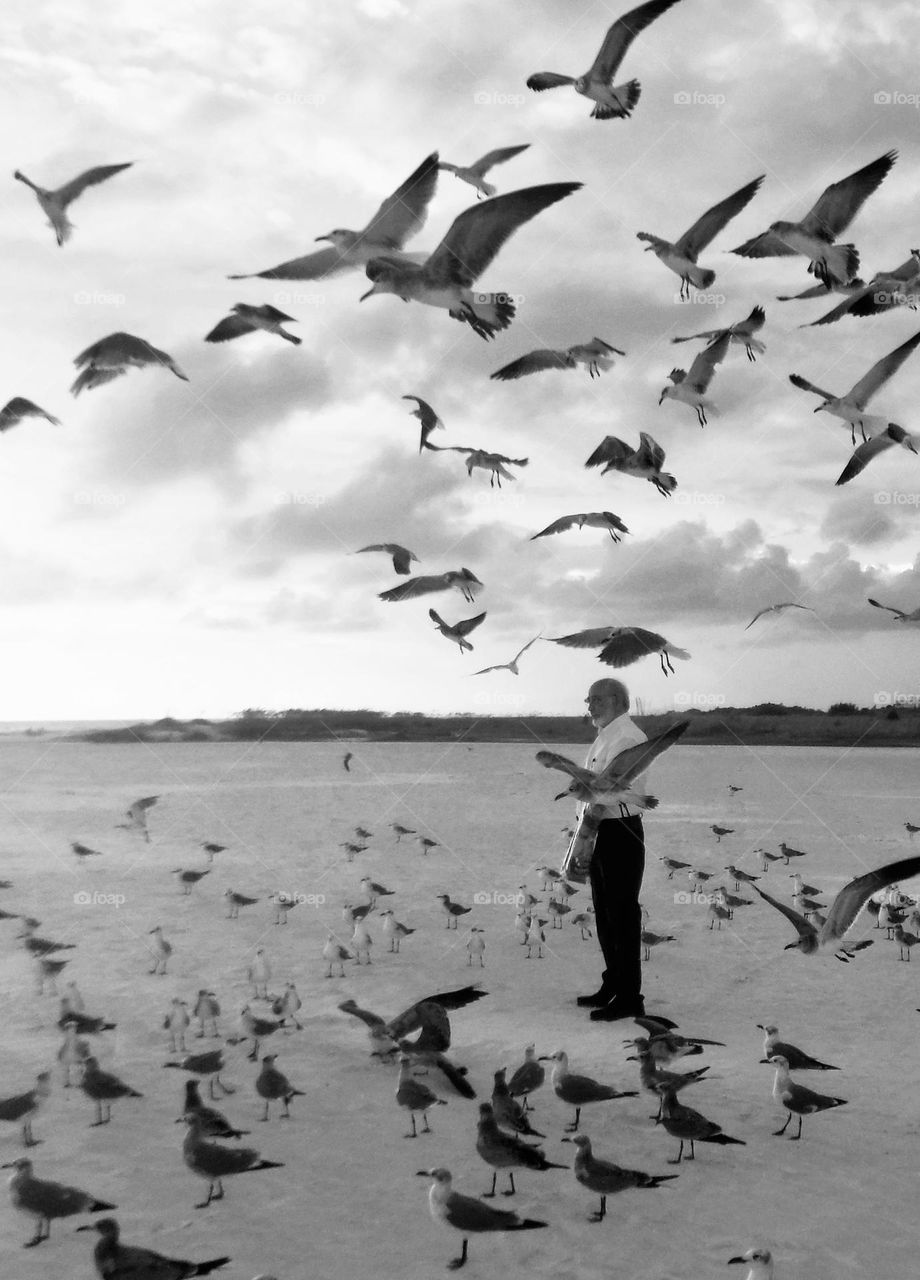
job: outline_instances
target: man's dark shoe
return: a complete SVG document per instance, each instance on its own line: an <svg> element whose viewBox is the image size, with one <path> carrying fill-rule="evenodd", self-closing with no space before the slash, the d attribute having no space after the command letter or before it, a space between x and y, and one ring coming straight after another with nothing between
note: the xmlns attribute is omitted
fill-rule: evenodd
<svg viewBox="0 0 920 1280"><path fill-rule="evenodd" d="M585 1007L595 1009L606 1006L616 996L612 990L601 987L598 991L590 995L581 995L577 997L576 1004L580 1007Z"/></svg>
<svg viewBox="0 0 920 1280"><path fill-rule="evenodd" d="M633 1018L637 1016L644 1016L645 1012L643 1000L633 1001L627 1001L616 998L604 1006L594 1009L590 1015L590 1020L608 1022Z"/></svg>

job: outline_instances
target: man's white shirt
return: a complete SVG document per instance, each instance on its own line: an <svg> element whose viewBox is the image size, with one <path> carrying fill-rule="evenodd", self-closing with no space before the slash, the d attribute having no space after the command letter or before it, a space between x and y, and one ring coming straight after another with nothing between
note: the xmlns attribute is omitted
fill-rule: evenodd
<svg viewBox="0 0 920 1280"><path fill-rule="evenodd" d="M600 771L625 749L647 741L647 737L627 713L623 713L600 730L587 755L585 767L596 773ZM593 805L594 812L603 819L618 819L625 815L619 804L612 808ZM646 790L645 782L647 771L630 782L630 788L639 792ZM624 805L626 816L638 816L642 811ZM579 822L586 806L580 805L578 809Z"/></svg>

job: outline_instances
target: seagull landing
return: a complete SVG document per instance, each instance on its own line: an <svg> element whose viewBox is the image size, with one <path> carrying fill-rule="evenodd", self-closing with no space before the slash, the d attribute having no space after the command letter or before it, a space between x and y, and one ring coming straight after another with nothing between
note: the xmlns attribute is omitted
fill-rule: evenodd
<svg viewBox="0 0 920 1280"><path fill-rule="evenodd" d="M52 190L45 189L35 184L17 169L12 176L32 189L55 234L58 246L62 246L70 237L73 227L67 216L66 209L87 187L98 184L131 166L131 162L119 164L100 166L85 171L62 187Z"/></svg>
<svg viewBox="0 0 920 1280"><path fill-rule="evenodd" d="M613 355L626 356L625 352L610 345L600 338L595 337L589 342L562 350L540 349L532 351L497 370L489 376L494 380L513 380L529 374L549 369L572 369L583 363L592 379L613 366Z"/></svg>
<svg viewBox="0 0 920 1280"><path fill-rule="evenodd" d="M531 75L526 82L528 88L538 92L557 87L572 85L575 91L593 102L591 118L603 120L630 116L640 97L641 87L637 79L615 87L613 81L621 63L636 36L670 8L677 0L647 0L647 2L623 15L612 24L592 65L583 75L577 78L553 72L541 72Z"/></svg>
<svg viewBox="0 0 920 1280"><path fill-rule="evenodd" d="M395 587L378 594L380 599L389 602L397 602L452 588L459 590L465 600L472 603L477 592L484 584L466 567L456 571L448 571L440 575L433 575L411 578Z"/></svg>
<svg viewBox="0 0 920 1280"><path fill-rule="evenodd" d="M206 335L205 341L212 343L224 342L260 330L275 334L293 344L300 345L302 339L285 331L281 326L285 321L296 322L294 318L269 304L258 306L242 303L234 305L231 309L234 314L223 319Z"/></svg>
<svg viewBox="0 0 920 1280"><path fill-rule="evenodd" d="M471 674L478 675L485 674L493 671L504 670L508 670L515 676L519 675L518 663L523 654L541 637L539 634L520 649L513 659L506 663L494 665Z"/></svg>
<svg viewBox="0 0 920 1280"><path fill-rule="evenodd" d="M668 398L683 402L695 410L701 427L707 424L707 411L716 412L715 406L704 397L715 373L715 366L723 361L731 339L730 334L726 332L696 355L688 373L681 369L673 369L668 376L672 385L666 385L660 393L659 406Z"/></svg>
<svg viewBox="0 0 920 1280"><path fill-rule="evenodd" d="M330 241L330 247L283 263L262 272L228 276L232 279L260 278L294 280L313 280L326 278L366 266L367 262L381 253L392 254L401 252L405 243L423 227L427 217L428 206L435 192L438 172L438 153L434 152L389 196L384 200L368 224L360 231L338 228L315 239Z"/></svg>
<svg viewBox="0 0 920 1280"><path fill-rule="evenodd" d="M826 948L832 948L837 959L848 962L856 951L871 945L870 941L845 942L845 936L852 927L861 909L873 894L893 883L920 874L920 855L886 865L852 880L838 893L823 924L817 928L796 911L773 898L755 884L751 886L760 896L783 914L794 926L798 934L797 941L786 945L785 949L799 949L804 955L813 955Z"/></svg>
<svg viewBox="0 0 920 1280"><path fill-rule="evenodd" d="M828 287L837 284L847 284L856 274L859 267L859 256L853 244L835 244L836 237L846 230L866 200L877 188L889 172L897 158L897 151L891 150L866 166L827 188L810 211L800 222L776 221L764 232L731 251L741 256L756 258L803 254L810 259L808 271Z"/></svg>
<svg viewBox="0 0 920 1280"><path fill-rule="evenodd" d="M489 197L496 195L496 188L484 180L486 173L496 164L504 163L530 147L528 143L509 147L496 149L487 153L468 167L458 166L448 162L439 162L438 169L452 173L458 178L472 185L477 191L477 195Z"/></svg>
<svg viewBox="0 0 920 1280"><path fill-rule="evenodd" d="M668 497L677 486L676 477L661 470L665 459L665 450L648 434L640 431L640 444L635 450L617 437L607 436L585 462L585 468L604 465L602 475L613 470L645 479L653 484L662 496Z"/></svg>
<svg viewBox="0 0 920 1280"><path fill-rule="evenodd" d="M699 290L709 288L717 278L714 270L697 267L698 256L724 228L728 222L740 213L755 195L763 180L761 175L709 209L673 244L646 232L637 232L637 238L648 242L645 252L653 251L662 263L681 278L680 299L689 297L691 286Z"/></svg>
<svg viewBox="0 0 920 1280"><path fill-rule="evenodd" d="M699 339L707 339L710 344L719 341L725 334L729 335L730 343L743 344L749 361L755 362L757 354L764 354L766 346L752 335L762 328L765 322L765 312L760 305L754 307L747 318L726 328L707 331L681 337L672 338L673 344Z"/></svg>
<svg viewBox="0 0 920 1280"><path fill-rule="evenodd" d="M385 543L387 544L373 544L360 548L355 554L370 552L383 552L392 557L394 571L398 574L408 574L410 570L410 562L418 562L418 558L414 553L398 544Z"/></svg>
<svg viewBox="0 0 920 1280"><path fill-rule="evenodd" d="M488 340L510 325L515 313L515 304L506 293L487 294L473 291L471 287L491 263L505 243L518 228L548 207L578 190L582 183L568 182L530 187L493 198L466 210L455 219L441 243L423 263L416 264L390 256L375 256L367 263L366 273L373 286L361 297L362 301L374 294L393 293L404 300L447 309L451 317L467 324L482 338Z"/></svg>
<svg viewBox="0 0 920 1280"><path fill-rule="evenodd" d="M761 609L747 625L744 629L749 629L760 618L768 614L780 613L785 610L793 608L816 612L811 607L801 605L795 602L783 602Z"/></svg>
<svg viewBox="0 0 920 1280"><path fill-rule="evenodd" d="M411 415L419 419L421 426L419 448L420 455L427 442L428 438L434 429L444 429L444 423L426 401L414 395L403 395L402 400L415 400L417 408L411 411Z"/></svg>
<svg viewBox="0 0 920 1280"><path fill-rule="evenodd" d="M886 429L873 436L865 442L857 446L849 461L835 483L839 486L847 483L862 472L874 458L897 444L915 454L920 453L920 437L912 436L897 424L889 423Z"/></svg>
<svg viewBox="0 0 920 1280"><path fill-rule="evenodd" d="M475 467L490 471L490 487L494 487L495 483L501 488L501 479L512 480L517 479L503 464L518 466L528 466L528 458L516 459L474 447L454 446L437 446L426 443L425 447L432 451L451 451L463 453L467 455L465 464L470 478Z"/></svg>
<svg viewBox="0 0 920 1280"><path fill-rule="evenodd" d="M474 646L464 638L483 622L486 617L486 612L467 619L461 620L452 625L444 621L432 607L428 612L437 629L448 639L458 644L461 654L466 650L472 651Z"/></svg>
<svg viewBox="0 0 920 1280"><path fill-rule="evenodd" d="M537 534L533 535L530 540L568 531L573 528L581 529L587 527L606 529L615 544L620 540L619 534L628 534L629 530L618 516L608 511L568 515L558 519Z"/></svg>
<svg viewBox="0 0 920 1280"><path fill-rule="evenodd" d="M70 389L75 398L83 390L95 388L123 375L131 368L143 368L151 365L166 367L182 380L189 381L188 377L179 369L172 357L140 338L124 332L117 332L102 339L88 347L75 358L74 363L80 372Z"/></svg>
<svg viewBox="0 0 920 1280"><path fill-rule="evenodd" d="M655 654L659 655L662 671L666 676L674 671L670 659L690 660L691 654L673 645L660 635L637 627L605 627L590 629L559 638L546 638L551 642L574 648L594 648L602 646L597 660L615 668L627 666L645 656Z"/></svg>

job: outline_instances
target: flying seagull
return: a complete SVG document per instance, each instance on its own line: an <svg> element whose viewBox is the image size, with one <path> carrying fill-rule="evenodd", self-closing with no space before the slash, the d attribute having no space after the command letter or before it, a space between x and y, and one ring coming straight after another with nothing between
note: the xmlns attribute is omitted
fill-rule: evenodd
<svg viewBox="0 0 920 1280"><path fill-rule="evenodd" d="M480 468L490 472L490 487L494 487L495 483L501 488L501 479L512 480L517 478L505 468L509 466L528 466L528 458L516 459L474 447L456 446L437 446L426 443L425 447L432 451L452 451L467 454L465 465L471 478L473 469Z"/></svg>
<svg viewBox="0 0 920 1280"><path fill-rule="evenodd" d="M496 188L485 180L485 174L495 165L506 162L530 147L529 143L492 150L468 167L454 165L448 162L439 162L438 168L452 173L457 177L475 187L478 195L489 197L496 195Z"/></svg>
<svg viewBox="0 0 920 1280"><path fill-rule="evenodd" d="M715 372L715 366L723 361L731 339L730 333L726 332L696 355L688 373L681 369L673 369L668 376L672 385L664 387L660 393L659 406L668 398L684 402L695 410L702 428L707 422L707 410L715 412L715 406L704 397Z"/></svg>
<svg viewBox="0 0 920 1280"><path fill-rule="evenodd" d="M698 256L730 221L743 210L757 192L765 175L761 175L706 211L676 242L672 243L646 232L637 232L637 238L648 243L644 252L653 251L662 263L681 278L680 299L689 297L691 286L699 290L708 289L716 279L715 271L697 266Z"/></svg>
<svg viewBox="0 0 920 1280"><path fill-rule="evenodd" d="M158 802L158 796L151 796L139 799L131 804L126 813L128 821L120 824L116 824L119 828L143 832L146 843L150 841L149 833L147 825L147 811Z"/></svg>
<svg viewBox="0 0 920 1280"><path fill-rule="evenodd" d="M379 593L379 598L388 602L397 602L427 594L449 589L453 587L459 590L465 600L472 602L478 589L484 585L469 569L462 568L457 571L448 571L440 575L430 575L412 578L386 591Z"/></svg>
<svg viewBox="0 0 920 1280"><path fill-rule="evenodd" d="M81 371L70 389L75 398L83 390L92 389L125 374L129 368L142 368L152 365L166 367L182 380L189 380L167 353L159 350L144 340L128 333L116 332L94 343L75 358L74 365Z"/></svg>
<svg viewBox="0 0 920 1280"><path fill-rule="evenodd" d="M881 313L901 305L907 305L914 309L920 301L920 250L914 249L906 261L890 271L877 273L868 283L856 277L849 285L837 288L846 294L844 301L812 323L809 327L834 323L845 315L854 315L860 318ZM820 285L798 297L821 296L822 291Z"/></svg>
<svg viewBox="0 0 920 1280"><path fill-rule="evenodd" d="M485 674L493 671L504 670L508 670L515 676L519 675L518 662L522 656L541 636L537 635L520 649L511 661L506 663L494 665L473 673L475 675Z"/></svg>
<svg viewBox="0 0 920 1280"><path fill-rule="evenodd" d="M690 654L674 646L660 635L640 628L624 626L593 628L562 637L545 639L565 646L579 648L601 648L598 660L616 668L627 666L643 657L657 653L660 659L662 672L667 675L674 670L670 657L688 661Z"/></svg>
<svg viewBox="0 0 920 1280"><path fill-rule="evenodd" d="M920 442L920 438L912 436L897 424L890 423L885 430L873 436L867 441L860 444L856 449L835 483L839 486L844 484L862 472L874 458L894 445L900 445L914 454L920 452L917 446Z"/></svg>
<svg viewBox="0 0 920 1280"><path fill-rule="evenodd" d="M269 304L258 306L242 303L238 303L231 308L233 314L224 318L206 335L205 341L212 343L224 342L260 330L274 334L296 345L301 344L302 339L285 331L281 326L285 321L296 322L295 318L290 316Z"/></svg>
<svg viewBox="0 0 920 1280"><path fill-rule="evenodd" d="M11 429L28 417L44 417L51 425L60 426L60 420L47 412L33 402L23 397L13 397L0 411L0 433Z"/></svg>
<svg viewBox="0 0 920 1280"><path fill-rule="evenodd" d="M14 171L13 177L32 189L55 234L58 246L62 246L70 238L73 227L67 216L67 208L86 188L100 183L131 166L132 162L119 164L99 166L87 170L60 188L49 190L36 185L19 170Z"/></svg>
<svg viewBox="0 0 920 1280"><path fill-rule="evenodd" d="M600 120L629 117L641 94L641 87L637 79L615 87L612 82L621 63L636 36L670 8L677 0L649 0L615 21L608 30L593 64L583 75L577 78L553 72L542 72L531 75L526 82L527 87L538 92L557 87L572 85L575 91L593 102L591 117Z"/></svg>
<svg viewBox="0 0 920 1280"><path fill-rule="evenodd" d="M573 346L565 350L539 349L532 351L497 370L489 376L494 380L512 380L533 373L549 369L571 369L580 364L585 365L592 379L613 366L613 355L626 356L625 352L612 346L600 338L594 337L587 343Z"/></svg>
<svg viewBox="0 0 920 1280"><path fill-rule="evenodd" d="M606 807L622 803L642 807L656 807L647 803L652 797L639 795L631 789L631 782L644 773L655 759L676 742L689 726L689 720L677 722L648 740L622 751L603 769L595 772L580 766L558 753L545 750L537 752L535 758L540 765L567 773L572 780L566 790L555 797L556 801L568 795L585 804L596 804Z"/></svg>
<svg viewBox="0 0 920 1280"><path fill-rule="evenodd" d="M920 621L920 607L909 613L891 606L886 606L871 598L868 598L868 603L873 606L893 613L897 622L909 622Z"/></svg>
<svg viewBox="0 0 920 1280"><path fill-rule="evenodd" d="M833 949L837 959L847 962L851 959L854 952L872 944L868 941L845 942L845 936L852 927L862 908L873 894L893 883L908 879L920 873L920 855L888 864L852 880L838 893L823 924L817 928L796 911L773 898L755 884L750 885L758 894L783 914L794 926L798 934L797 941L786 945L785 949L799 949L804 955L813 955L825 948Z"/></svg>
<svg viewBox="0 0 920 1280"><path fill-rule="evenodd" d="M485 612L452 625L445 622L432 607L428 613L437 628L445 637L457 643L462 654L465 649L472 651L474 646L465 639L468 634L482 623L486 616Z"/></svg>
<svg viewBox="0 0 920 1280"><path fill-rule="evenodd" d="M640 432L640 444L635 450L617 437L607 436L588 458L584 465L590 467L604 465L602 475L610 471L619 471L653 483L660 494L666 497L678 486L674 476L661 470L665 457L665 451L648 433Z"/></svg>
<svg viewBox="0 0 920 1280"><path fill-rule="evenodd" d="M229 279L263 278L274 279L313 280L326 278L366 266L367 262L381 253L400 253L408 240L422 229L427 217L428 206L435 192L438 172L438 153L434 152L389 196L385 199L367 225L360 232L339 227L315 239L330 241L330 247L280 264L275 267L256 273L230 275Z"/></svg>
<svg viewBox="0 0 920 1280"><path fill-rule="evenodd" d="M801 605L795 602L783 602L761 609L751 620L744 629L748 629L760 618L768 614L781 612L787 609L794 608L816 612L811 607Z"/></svg>
<svg viewBox="0 0 920 1280"><path fill-rule="evenodd" d="M877 188L890 171L897 158L897 150L891 150L866 166L827 188L810 211L800 222L778 221L771 224L767 230L731 251L741 256L756 258L804 254L810 259L808 271L826 285L848 283L856 274L859 267L859 254L853 244L835 244L836 239L850 224L866 200Z"/></svg>
<svg viewBox="0 0 920 1280"><path fill-rule="evenodd" d="M428 438L432 431L437 428L444 429L444 424L429 404L419 397L412 395L403 395L403 400L412 400L416 402L417 408L411 411L411 415L417 417L421 424L419 451L420 455L427 442Z"/></svg>
<svg viewBox="0 0 920 1280"><path fill-rule="evenodd" d="M370 552L383 552L392 557L394 571L398 574L408 574L410 570L410 562L418 562L418 558L413 552L398 544L387 543L383 544L373 544L360 548L355 554Z"/></svg>
<svg viewBox="0 0 920 1280"><path fill-rule="evenodd" d="M889 421L884 415L871 415L864 412L869 401L882 386L895 374L920 343L920 330L914 336L889 352L875 363L870 368L851 389L841 396L836 396L824 390L796 374L790 374L790 382L798 388L820 396L822 401L812 412L825 411L842 419L850 425L852 442L855 447L856 427L860 429L864 442L870 432L884 431Z"/></svg>
<svg viewBox="0 0 920 1280"><path fill-rule="evenodd" d="M404 300L447 309L451 317L467 324L482 338L488 340L510 325L515 313L515 304L505 291L487 295L470 288L491 263L505 243L518 228L548 207L580 189L581 182L564 182L531 187L494 197L466 210L455 219L441 243L423 263L417 264L386 255L375 256L367 263L366 273L373 287L360 297L362 301L374 294L393 293Z"/></svg>
<svg viewBox="0 0 920 1280"><path fill-rule="evenodd" d="M700 332L695 334L672 338L673 344L705 338L710 344L719 341L725 334L729 335L730 343L743 344L748 358L752 362L756 361L757 354L763 354L766 349L764 344L752 336L762 328L765 321L765 312L760 305L754 307L747 318L726 328Z"/></svg>
<svg viewBox="0 0 920 1280"><path fill-rule="evenodd" d="M569 515L559 518L537 534L531 536L530 540L569 531L574 528L581 529L587 527L606 529L614 543L621 541L619 534L628 534L629 530L618 516L608 511L602 511Z"/></svg>

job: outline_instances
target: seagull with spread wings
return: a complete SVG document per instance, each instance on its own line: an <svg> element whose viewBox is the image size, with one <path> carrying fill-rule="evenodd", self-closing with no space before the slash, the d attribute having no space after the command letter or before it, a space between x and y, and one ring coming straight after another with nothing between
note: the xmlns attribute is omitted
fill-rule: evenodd
<svg viewBox="0 0 920 1280"><path fill-rule="evenodd" d="M885 429L862 443L856 448L849 461L835 483L839 486L848 482L863 471L873 459L895 445L899 445L915 454L920 453L920 437L913 436L897 424L889 423Z"/></svg>
<svg viewBox="0 0 920 1280"><path fill-rule="evenodd" d="M612 346L596 336L587 343L573 346L565 350L543 349L534 350L504 366L491 374L490 379L508 381L536 372L552 369L572 369L583 363L592 379L613 366L613 355L626 356L625 352Z"/></svg>
<svg viewBox="0 0 920 1280"><path fill-rule="evenodd" d="M494 197L466 210L457 217L436 249L420 265L384 253L374 257L366 264L366 275L373 285L359 301L376 294L391 293L403 299L446 309L452 318L468 324L481 338L488 340L510 325L517 308L507 292L486 293L471 288L516 230L548 207L570 195L582 186L577 182L564 182L531 187Z"/></svg>
<svg viewBox="0 0 920 1280"><path fill-rule="evenodd" d="M392 194L385 199L367 225L359 231L339 228L317 237L317 241L330 241L330 247L285 262L260 272L230 275L230 279L260 278L294 280L313 280L329 278L349 270L362 268L380 253L401 255L405 243L422 229L427 218L428 206L435 193L438 173L438 152L433 152Z"/></svg>
<svg viewBox="0 0 920 1280"><path fill-rule="evenodd" d="M868 597L868 603L877 608L893 613L895 616L894 620L898 622L916 622L920 621L920 607L910 612L906 612L895 607L882 605L877 601Z"/></svg>
<svg viewBox="0 0 920 1280"><path fill-rule="evenodd" d="M479 196L495 196L497 188L485 181L485 174L495 165L506 162L530 147L529 143L491 150L467 168L442 161L438 164L439 169L453 173L457 177L475 187Z"/></svg>
<svg viewBox="0 0 920 1280"><path fill-rule="evenodd" d="M373 544L360 548L355 554L370 552L383 552L392 557L394 571L398 574L408 574L410 570L410 562L418 562L418 558L413 552L398 544L387 543L383 544Z"/></svg>
<svg viewBox="0 0 920 1280"><path fill-rule="evenodd" d="M172 357L140 338L124 332L116 332L94 343L75 358L74 365L81 371L70 389L75 398L83 390L95 388L123 375L131 368L143 368L153 365L167 368L182 380L189 381L188 377L180 370Z"/></svg>
<svg viewBox="0 0 920 1280"><path fill-rule="evenodd" d="M85 171L69 182L57 189L45 189L34 183L19 170L14 171L13 177L33 190L40 206L48 218L48 224L53 228L58 245L62 246L71 236L73 226L67 215L67 207L89 187L100 183L131 166L132 162L118 164L98 166Z"/></svg>
<svg viewBox="0 0 920 1280"><path fill-rule="evenodd" d="M872 316L904 304L915 310L920 300L920 250L914 249L907 260L891 271L878 273L867 283L857 277L847 286L837 286L836 291L846 293L845 300L812 323L809 327L834 323L846 314L861 317ZM814 297L826 292L819 285L797 297Z"/></svg>
<svg viewBox="0 0 920 1280"><path fill-rule="evenodd" d="M553 88L571 85L575 91L593 102L591 117L600 120L629 117L641 94L641 85L636 79L615 87L612 81L635 37L670 8L677 0L650 0L643 4L623 15L610 26L593 64L583 75L577 78L553 72L542 72L531 75L526 81L527 87L538 92Z"/></svg>
<svg viewBox="0 0 920 1280"><path fill-rule="evenodd" d="M758 612L754 616L744 629L749 629L760 618L768 614L780 613L785 610L794 608L816 612L813 608L799 604L795 602L783 602L762 609Z"/></svg>
<svg viewBox="0 0 920 1280"><path fill-rule="evenodd" d="M731 338L729 332L724 332L721 337L708 345L695 357L688 372L675 368L668 374L671 385L666 385L660 393L659 406L668 398L683 402L695 410L701 427L707 424L707 412L717 412L716 407L704 396L715 374L715 368L725 357Z"/></svg>
<svg viewBox="0 0 920 1280"><path fill-rule="evenodd" d="M760 305L754 307L748 317L726 328L700 332L695 334L672 338L672 343L680 343L704 338L711 345L727 334L731 343L743 344L749 361L755 362L757 354L763 354L766 349L764 344L752 336L762 328L765 322L765 312Z"/></svg>
<svg viewBox="0 0 920 1280"><path fill-rule="evenodd" d="M652 808L658 805L654 797L638 795L629 785L647 770L654 760L677 741L689 726L689 721L683 720L675 723L659 734L621 752L603 769L596 773L575 763L556 752L545 750L537 752L535 758L540 765L567 773L572 780L566 790L556 796L556 801L569 795L580 802L608 807L621 803L643 808Z"/></svg>
<svg viewBox="0 0 920 1280"><path fill-rule="evenodd" d="M655 654L659 656L662 671L666 676L674 671L670 659L690 660L691 655L684 650L676 647L659 634L637 627L622 626L594 628L556 638L546 637L548 641L569 647L582 648L601 648L597 660L615 668L624 667L646 656Z"/></svg>
<svg viewBox="0 0 920 1280"><path fill-rule="evenodd" d="M515 459L475 447L455 446L436 446L426 442L425 448L434 451L448 451L459 452L467 455L465 463L470 479L474 469L479 468L490 471L490 488L497 484L501 489L501 479L516 480L515 476L505 468L509 465L518 466L527 466L529 458Z"/></svg>
<svg viewBox="0 0 920 1280"><path fill-rule="evenodd" d="M848 283L856 274L859 267L859 254L853 244L836 244L836 239L850 224L866 200L877 188L890 171L897 158L897 150L890 150L866 166L827 188L806 216L800 221L776 221L767 230L730 252L752 258L804 255L810 259L808 271L826 285Z"/></svg>
<svg viewBox="0 0 920 1280"><path fill-rule="evenodd" d="M483 622L487 616L485 612L470 618L461 620L454 624L447 624L432 607L428 613L437 628L444 637L457 643L462 656L464 650L472 651L474 646L466 640L466 636Z"/></svg>
<svg viewBox="0 0 920 1280"><path fill-rule="evenodd" d="M55 417L27 398L21 397L13 397L0 411L0 433L11 429L27 418L34 417L40 417L45 419L54 426L61 426L60 420Z"/></svg>
<svg viewBox="0 0 920 1280"><path fill-rule="evenodd" d="M797 940L786 945L785 950L798 949L805 955L813 955L824 949L832 949L837 959L847 962L851 959L854 952L871 945L870 941L845 942L845 937L852 927L865 904L873 894L890 885L920 874L920 855L891 863L851 880L837 895L823 924L818 928L793 909L775 899L752 883L751 887L765 900L782 913L794 926L798 935Z"/></svg>
<svg viewBox="0 0 920 1280"><path fill-rule="evenodd" d="M296 322L295 318L269 304L258 306L242 303L238 303L231 308L232 314L221 320L205 337L205 341L212 343L224 342L260 330L276 335L295 345L301 344L302 339L285 331L282 326L285 321Z"/></svg>
<svg viewBox="0 0 920 1280"><path fill-rule="evenodd" d="M425 400L413 395L403 395L402 399L416 401L417 408L409 412L419 420L421 425L419 447L420 454L425 446L432 431L436 429L444 429L444 424L434 410Z"/></svg>
<svg viewBox="0 0 920 1280"><path fill-rule="evenodd" d="M699 253L708 246L727 224L745 208L760 187L765 175L756 178L709 209L674 243L645 232L637 232L637 238L648 242L644 252L653 251L663 264L681 278L680 299L689 298L691 286L699 290L708 289L716 279L715 271L697 266Z"/></svg>
<svg viewBox="0 0 920 1280"><path fill-rule="evenodd" d="M150 842L150 838L147 823L147 811L156 804L159 798L158 796L150 796L141 798L132 803L126 813L128 821L124 823L116 824L119 828L142 832L146 842Z"/></svg>
<svg viewBox="0 0 920 1280"><path fill-rule="evenodd" d="M648 434L640 431L640 445L634 449L617 437L607 436L584 463L585 467L603 466L602 476L610 471L619 471L653 483L662 496L668 497L678 484L674 476L661 470L665 459L665 450Z"/></svg>
<svg viewBox="0 0 920 1280"><path fill-rule="evenodd" d="M618 516L608 511L602 511L569 515L559 518L537 534L531 536L530 540L569 531L573 528L581 529L587 527L605 529L615 544L621 541L619 534L628 534L629 530Z"/></svg>
<svg viewBox="0 0 920 1280"><path fill-rule="evenodd" d="M820 396L822 401L812 412L825 411L844 420L850 426L852 441L855 448L855 433L858 426L865 442L870 434L885 430L889 420L885 415L865 413L865 409L871 398L899 369L920 343L920 330L915 335L879 359L848 392L841 396L836 396L824 390L796 374L789 375L790 382L798 388Z"/></svg>
<svg viewBox="0 0 920 1280"><path fill-rule="evenodd" d="M439 575L428 575L409 579L395 587L380 593L379 598L388 602L397 602L444 590L455 588L460 591L465 600L473 603L476 593L484 584L468 569L463 567L457 571L448 571Z"/></svg>
<svg viewBox="0 0 920 1280"><path fill-rule="evenodd" d="M518 651L512 660L506 663L494 665L471 674L479 675L501 670L508 670L515 676L519 675L518 663L523 654L542 636L538 634Z"/></svg>

